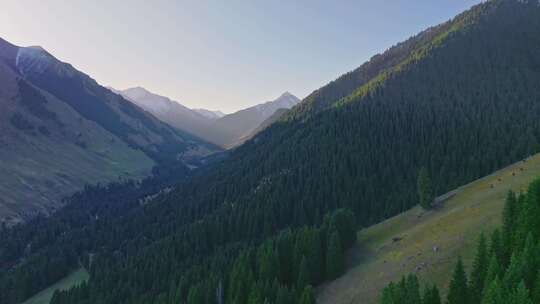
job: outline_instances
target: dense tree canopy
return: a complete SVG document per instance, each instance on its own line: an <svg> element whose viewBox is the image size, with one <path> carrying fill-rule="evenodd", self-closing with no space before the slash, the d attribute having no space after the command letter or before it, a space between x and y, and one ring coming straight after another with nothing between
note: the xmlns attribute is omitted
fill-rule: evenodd
<svg viewBox="0 0 540 304"><path fill-rule="evenodd" d="M503 234L510 234L510 246L504 250L511 256L508 261L498 251L500 236L498 229L491 237L491 250L487 250L486 240L483 234L479 239L477 252L470 275L470 279L467 278L462 261L458 259L454 272L451 276L451 280L447 297L447 303L472 304L499 304L515 303L526 304L539 303L540 297L540 239L534 235L540 221L540 217L530 218L527 212L533 205L540 206L540 178L531 183L526 194L517 197L515 193L509 192L506 201L503 218L505 226ZM419 300L410 302L400 298L403 292L410 292L406 284L401 283L397 285L393 283L385 288L381 295L381 304L425 304L427 300L437 302L435 294L430 292L428 286L423 302ZM514 225L508 226L508 210L515 210L512 221ZM520 231L527 234L523 243L519 241ZM413 286L414 292L419 290L418 286ZM527 223L526 218L532 219Z"/></svg>
<svg viewBox="0 0 540 304"><path fill-rule="evenodd" d="M497 0L484 3L440 26L435 27L373 59L371 63L320 89L302 107L232 152L227 159L159 195L143 200L135 193L121 197L118 205L108 196L83 194L85 203L69 209L75 221L58 215L43 221L43 238L30 235L33 230L6 231L2 238L14 240L0 246L0 252L10 257L0 271L0 304L18 303L80 264L89 267L91 278L87 284L56 295L53 303L213 303L219 298L240 303L310 300L301 289L341 274L342 266L333 257L340 257L355 242L355 227L365 227L414 206L419 200L416 189L418 168L425 166L429 171L433 195L438 195L539 151L540 125L540 48L537 43L540 32L540 10L539 6L510 0ZM503 244L526 245L530 226L536 241L540 232L534 216L540 212L530 194L524 201L527 211L514 211L524 217L515 231L499 233L489 242L490 260L504 270L511 262L512 255ZM499 279L501 285L515 280L516 275L505 277L488 269L486 277ZM409 279L404 284L416 299L416 280ZM310 100L320 106L301 112ZM438 291L425 292L435 301ZM490 280L486 292L490 293L494 280ZM515 273L519 273L519 263L514 261Z"/></svg>

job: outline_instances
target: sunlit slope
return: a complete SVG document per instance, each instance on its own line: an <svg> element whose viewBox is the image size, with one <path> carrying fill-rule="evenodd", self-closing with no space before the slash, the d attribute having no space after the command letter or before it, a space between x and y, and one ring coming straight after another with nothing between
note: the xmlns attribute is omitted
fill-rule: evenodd
<svg viewBox="0 0 540 304"><path fill-rule="evenodd" d="M471 265L478 237L481 232L490 233L501 224L501 216L506 194L509 190L522 191L536 177L540 176L540 153L531 157L457 189L449 194L450 198L442 203L434 211L424 212L418 207L359 232L358 243L350 254L347 272L340 278L321 287L318 296L318 303L341 304L360 303L364 304L377 303L380 292L390 281L397 281L404 275L413 272L417 274L422 282L433 282L442 287L445 293L449 281L448 275L451 271L458 255L462 256L466 265Z"/></svg>

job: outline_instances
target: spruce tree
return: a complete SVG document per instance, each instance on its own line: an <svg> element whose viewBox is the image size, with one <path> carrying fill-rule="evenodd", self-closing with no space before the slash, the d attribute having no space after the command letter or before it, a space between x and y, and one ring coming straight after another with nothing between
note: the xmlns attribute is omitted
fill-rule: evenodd
<svg viewBox="0 0 540 304"><path fill-rule="evenodd" d="M478 303L482 300L482 295L485 283L486 275L488 270L489 264L486 241L484 234L482 233L480 237L476 254L473 264L470 281L470 287L469 292L471 303Z"/></svg>
<svg viewBox="0 0 540 304"><path fill-rule="evenodd" d="M394 295L396 286L395 285L392 281L390 284L383 289L380 303L383 304L397 304L394 300Z"/></svg>
<svg viewBox="0 0 540 304"><path fill-rule="evenodd" d="M533 304L530 297L529 292L525 286L525 283L522 281L518 286L517 288L516 288L510 293L508 301L509 304Z"/></svg>
<svg viewBox="0 0 540 304"><path fill-rule="evenodd" d="M538 253L532 233L528 234L523 251L521 255L522 256L523 270L523 277L526 287L530 288L534 285L537 274L539 267L539 260Z"/></svg>
<svg viewBox="0 0 540 304"><path fill-rule="evenodd" d="M428 172L426 168L422 167L419 171L418 175L417 184L417 188L420 206L426 210L431 208L434 198L433 190L431 180Z"/></svg>
<svg viewBox="0 0 540 304"><path fill-rule="evenodd" d="M533 287L531 288L532 292L531 296L534 303L540 303L540 271L537 275L537 277Z"/></svg>
<svg viewBox="0 0 540 304"><path fill-rule="evenodd" d="M328 279L332 280L338 277L342 274L344 267L344 257L341 243L338 232L334 231L331 235L328 244L327 255L327 259L326 263L327 267L326 274L327 272Z"/></svg>
<svg viewBox="0 0 540 304"><path fill-rule="evenodd" d="M481 304L509 304L507 303L506 303L503 291L503 287L498 277L496 277L487 287L482 300Z"/></svg>
<svg viewBox="0 0 540 304"><path fill-rule="evenodd" d="M459 257L453 273L453 275L450 284L447 300L447 304L468 304L469 302L467 282L467 278L466 275L461 258Z"/></svg>
<svg viewBox="0 0 540 304"><path fill-rule="evenodd" d="M517 199L515 193L510 190L507 195L503 212L502 240L504 252L503 257L504 261L503 262L506 266L509 262L514 244L514 231L516 227L516 219L518 215L517 204Z"/></svg>
<svg viewBox="0 0 540 304"><path fill-rule="evenodd" d="M426 287L422 300L422 304L441 304L441 300L439 291L436 285L434 285L430 288L431 287Z"/></svg>
<svg viewBox="0 0 540 304"><path fill-rule="evenodd" d="M293 304L292 301L293 303L291 292L284 286L279 286L278 291L276 297L276 304Z"/></svg>
<svg viewBox="0 0 540 304"><path fill-rule="evenodd" d="M405 298L407 299L407 303L411 303L412 304L421 302L420 289L418 279L415 275L412 274L407 277L406 284L406 293Z"/></svg>
<svg viewBox="0 0 540 304"><path fill-rule="evenodd" d="M492 255L490 259L490 260L487 272L486 271L486 276L484 284L484 293L491 285L493 281L497 278L498 278L501 273L501 268L496 256Z"/></svg>
<svg viewBox="0 0 540 304"><path fill-rule="evenodd" d="M489 252L491 256L495 256L496 257L498 262L501 266L505 266L504 261L504 253L503 246L501 238L501 234L499 229L495 229L491 235L490 252Z"/></svg>
<svg viewBox="0 0 540 304"><path fill-rule="evenodd" d="M516 253L514 253L511 258L510 264L507 269L504 276L503 281L503 286L508 290L512 290L517 287L520 282L524 279L524 275L523 260L522 256Z"/></svg>
<svg viewBox="0 0 540 304"><path fill-rule="evenodd" d="M315 304L316 302L313 287L309 285L305 287L300 298L299 304Z"/></svg>
<svg viewBox="0 0 540 304"><path fill-rule="evenodd" d="M307 260L305 257L303 257L300 265L299 272L297 280L297 285L296 285L298 290L303 290L306 286L310 284L310 275Z"/></svg>

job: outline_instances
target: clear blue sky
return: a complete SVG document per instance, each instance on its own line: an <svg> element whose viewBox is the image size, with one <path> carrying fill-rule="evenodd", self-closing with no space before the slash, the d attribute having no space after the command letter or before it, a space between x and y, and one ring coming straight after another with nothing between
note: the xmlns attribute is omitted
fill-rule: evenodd
<svg viewBox="0 0 540 304"><path fill-rule="evenodd" d="M443 22L480 1L476 0L381 0L331 1L305 0L301 1L235 0L196 1L134 0L3 0L0 11L0 36L18 46L41 45L61 60L69 62L96 79L99 83L121 89L133 86L142 86L177 100L187 106L221 110L229 112L275 98L286 90L301 98L342 74L355 68L374 55L428 27Z"/></svg>

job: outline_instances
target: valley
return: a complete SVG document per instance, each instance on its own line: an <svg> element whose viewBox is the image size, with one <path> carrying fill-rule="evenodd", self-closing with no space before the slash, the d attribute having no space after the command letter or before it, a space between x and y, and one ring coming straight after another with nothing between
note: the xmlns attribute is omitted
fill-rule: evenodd
<svg viewBox="0 0 540 304"><path fill-rule="evenodd" d="M540 301L540 38L540 5L537 0L488 0L477 4L392 46L318 88L301 100L286 92L273 100L227 114L191 104L190 108L139 86L124 90L105 87L70 64L60 61L42 47L20 47L0 39L0 129L0 219L0 304L42 303L55 304L331 304L532 304ZM257 96L266 96L254 86L231 93L222 86L252 67L250 54L239 54L243 63L227 69L233 43L210 54L199 48L217 39L194 38L202 45L185 44L179 49L158 48L141 46L140 51L150 50L144 63L163 84L149 85L195 96L218 96L230 102L247 90ZM275 84L266 83L272 68L290 66L275 58L244 80L276 92ZM205 53L208 57L175 81L162 78L173 67L188 66ZM130 79L116 84L142 83L133 73L122 74ZM318 55L304 45L290 44L305 54ZM270 56L278 58L288 52L279 45ZM308 67L335 63L329 56ZM159 72L152 63L168 59ZM189 48L191 59L176 55ZM185 37L177 32L166 44ZM200 27L163 27L191 31ZM198 81L206 83L206 90L199 90ZM219 104L208 102L208 108L217 109ZM125 56L138 59L137 51ZM365 31L361 26L349 34ZM207 60L222 55L222 61ZM308 23L319 25L316 17Z"/></svg>

